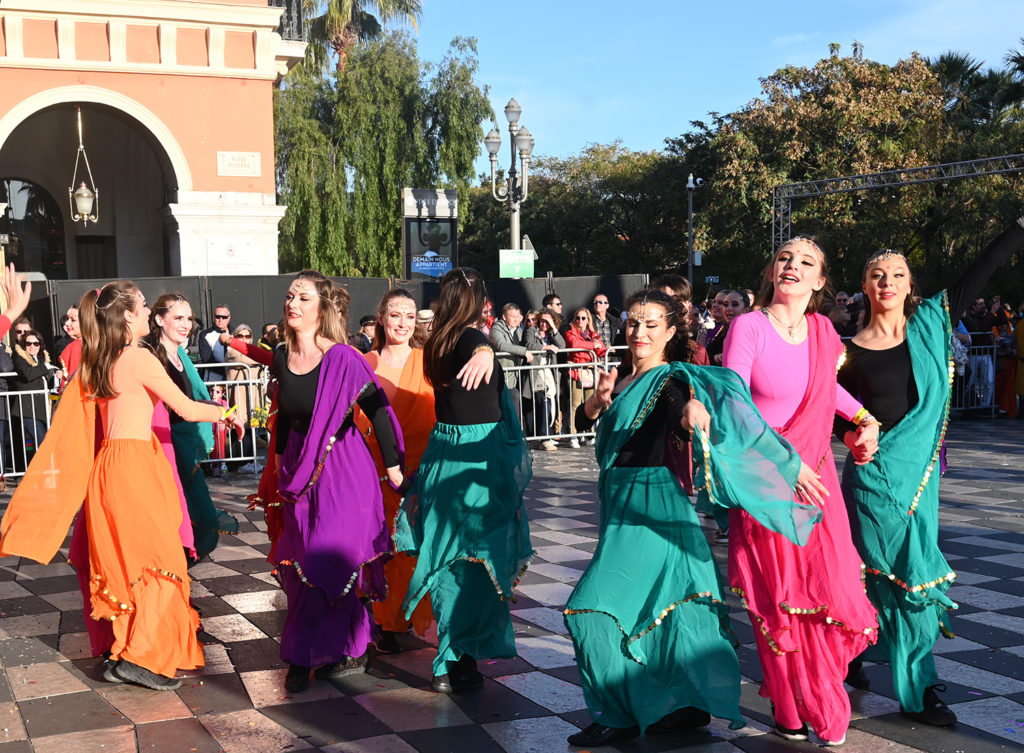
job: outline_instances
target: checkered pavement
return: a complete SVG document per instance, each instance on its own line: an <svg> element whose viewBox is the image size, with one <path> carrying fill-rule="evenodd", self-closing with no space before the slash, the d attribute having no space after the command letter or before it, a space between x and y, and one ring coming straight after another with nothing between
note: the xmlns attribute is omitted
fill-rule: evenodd
<svg viewBox="0 0 1024 753"><path fill-rule="evenodd" d="M567 750L566 736L589 722L561 610L596 547L598 511L593 449L535 452L534 478L527 492L536 561L524 578L512 608L519 658L480 663L487 678L482 690L452 697L429 692L433 651L430 641L402 635L403 654L373 657L368 673L315 682L305 694L287 695L277 641L283 627L285 602L265 559L268 546L261 515L246 511L242 498L254 490L254 479L236 475L212 482L216 502L243 520L238 537L225 537L209 558L193 568L193 598L201 610L207 667L188 674L180 691L161 693L103 682L98 661L90 657L76 577L65 561L66 549L48 566L10 558L0 561L0 753L87 751L114 753L141 751L272 753L320 749L340 753L523 753ZM901 718L886 667L867 665L873 691L852 691L854 719L844 751L921 751L977 753L1022 749L1024 741L1024 423L1001 421L953 423L949 436L951 469L942 485L942 547L960 577L950 594L962 606L953 619L958 638L937 643L938 672L949 689L944 695L961 720L955 729L939 731ZM771 710L756 692L761 675L748 618L734 601L732 616L744 678L742 707L750 725L735 732L716 719L707 730L646 738L618 746L621 751L716 753L814 750L814 743L789 743L767 733ZM713 548L724 559L725 546Z"/></svg>

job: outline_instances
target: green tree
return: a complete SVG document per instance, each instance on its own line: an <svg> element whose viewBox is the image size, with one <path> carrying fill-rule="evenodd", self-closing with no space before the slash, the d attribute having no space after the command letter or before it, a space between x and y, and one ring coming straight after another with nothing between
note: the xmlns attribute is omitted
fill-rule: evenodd
<svg viewBox="0 0 1024 753"><path fill-rule="evenodd" d="M482 121L494 117L484 90L474 82L477 66L475 40L456 38L439 66L422 65L408 36L391 32L377 41L359 44L351 53L347 69L328 78L305 72L288 78L277 99L277 157L280 200L288 206L281 228L281 268L315 267L326 274L384 276L402 274L400 193L404 187L443 187L467 191L482 138Z"/></svg>
<svg viewBox="0 0 1024 753"><path fill-rule="evenodd" d="M378 39L383 32L383 25L394 21L404 21L415 27L422 12L421 0L375 0L371 3L364 0L303 0L305 15L312 18L308 25L309 46L307 50L307 60L314 70L322 70L333 54L336 71L345 70L349 53L357 43Z"/></svg>

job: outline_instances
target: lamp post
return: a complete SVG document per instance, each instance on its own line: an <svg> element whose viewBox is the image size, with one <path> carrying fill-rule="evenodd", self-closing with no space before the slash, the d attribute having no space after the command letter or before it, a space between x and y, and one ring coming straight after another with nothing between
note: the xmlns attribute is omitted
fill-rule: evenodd
<svg viewBox="0 0 1024 753"><path fill-rule="evenodd" d="M77 108L77 126L79 143L71 185L68 189L69 193L69 201L73 222L82 221L84 228L90 222L96 223L98 219L98 213L99 191L95 184L83 142L82 118L81 109ZM89 183L84 180L75 188L78 177L77 173L80 160L84 161Z"/></svg>
<svg viewBox="0 0 1024 753"><path fill-rule="evenodd" d="M492 186L492 196L500 203L508 203L510 214L511 249L517 250L521 248L520 220L519 214L520 206L526 199L528 191L528 169L535 141L527 128L519 125L519 118L523 109L513 97L503 109L509 124L511 155L511 163L505 179L504 185L498 186L496 180L498 153L501 147L501 136L496 127L492 128L483 141L489 154ZM520 171L516 171L516 154L518 150Z"/></svg>
<svg viewBox="0 0 1024 753"><path fill-rule="evenodd" d="M693 282L693 268L694 254L693 245L694 241L693 228L693 193L696 188L703 186L704 182L701 178L695 179L692 173L690 173L686 187L688 191L688 271L687 278L692 286Z"/></svg>

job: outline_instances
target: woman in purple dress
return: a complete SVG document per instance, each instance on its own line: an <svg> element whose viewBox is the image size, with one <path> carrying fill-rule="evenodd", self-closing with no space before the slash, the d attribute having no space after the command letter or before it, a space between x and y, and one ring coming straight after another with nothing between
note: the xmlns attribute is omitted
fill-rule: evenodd
<svg viewBox="0 0 1024 753"><path fill-rule="evenodd" d="M276 574L287 596L288 612L281 640L281 656L290 666L284 686L291 693L307 689L312 667L321 679L366 667L365 653L372 636L372 622L360 597L376 600L385 596L384 561L390 550L379 479L371 453L352 419L357 405L371 420L386 468L387 480L397 489L403 488L401 431L377 379L360 353L346 343L345 330L330 280L316 271L306 270L295 276L288 290L284 309L285 345L275 350L273 370L279 384L276 446L280 493L284 499L283 530L276 546Z"/></svg>

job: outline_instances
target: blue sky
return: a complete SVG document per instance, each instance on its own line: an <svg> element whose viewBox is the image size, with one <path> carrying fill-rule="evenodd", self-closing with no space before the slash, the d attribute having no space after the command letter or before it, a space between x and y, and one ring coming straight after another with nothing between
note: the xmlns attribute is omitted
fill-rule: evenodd
<svg viewBox="0 0 1024 753"><path fill-rule="evenodd" d="M952 49L969 53L991 67L1003 67L1003 57L1024 35L1024 4L1019 0L911 0L783 2L740 0L696 3L689 0L638 0L612 3L606 0L517 0L511 4L462 0L425 0L417 37L421 59L439 62L454 35L477 37L480 63L479 82L490 86L490 97L506 143L508 134L502 110L509 98L515 97L523 108L522 121L536 138L535 154L565 157L578 153L589 143L609 143L618 139L632 150L661 150L665 138L685 133L691 120L704 119L709 111L731 112L760 94L759 79L786 64L809 65L828 54L829 42L841 43L847 55L854 39L864 44L866 58L892 64L915 50L930 58ZM478 161L479 172L487 168L486 153ZM509 160L504 148L500 165Z"/></svg>

